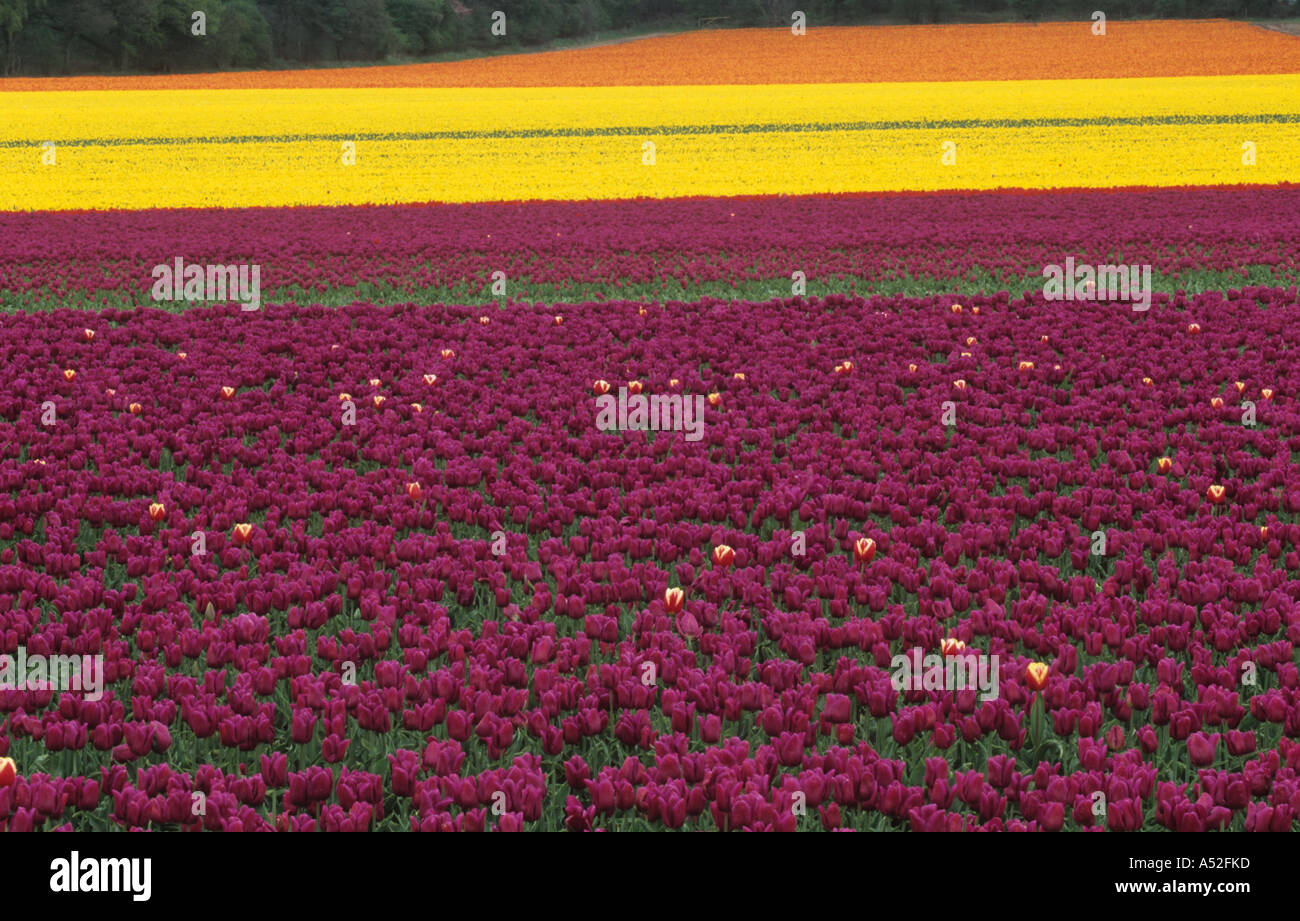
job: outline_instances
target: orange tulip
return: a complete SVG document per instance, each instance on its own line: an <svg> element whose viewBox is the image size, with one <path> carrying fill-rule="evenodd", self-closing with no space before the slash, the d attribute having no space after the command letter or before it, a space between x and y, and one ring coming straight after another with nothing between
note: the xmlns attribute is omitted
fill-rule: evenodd
<svg viewBox="0 0 1300 921"><path fill-rule="evenodd" d="M425 384L429 386L435 385L437 381L437 374L424 374L422 379Z"/></svg>
<svg viewBox="0 0 1300 921"><path fill-rule="evenodd" d="M47 462L43 459L37 458L33 460L33 463L43 466L47 465Z"/></svg>
<svg viewBox="0 0 1300 921"><path fill-rule="evenodd" d="M381 379L373 378L368 380L369 385L373 388L378 388L381 384Z"/></svg>
<svg viewBox="0 0 1300 921"><path fill-rule="evenodd" d="M414 501L419 501L422 496L421 484L418 482L408 482L406 485L406 490L410 499Z"/></svg>
<svg viewBox="0 0 1300 921"><path fill-rule="evenodd" d="M1212 408L1216 409L1222 409L1224 404L1222 398L1215 396L1217 397L1212 398L1211 403Z"/></svg>
<svg viewBox="0 0 1300 921"><path fill-rule="evenodd" d="M339 394L338 399L342 402L346 401L350 401L352 398L351 394L345 392Z"/></svg>
<svg viewBox="0 0 1300 921"><path fill-rule="evenodd" d="M1049 340L1048 336L1044 334L1044 335L1041 336L1041 341L1043 344L1047 344Z"/></svg>
<svg viewBox="0 0 1300 921"><path fill-rule="evenodd" d="M563 315L555 315L553 319L553 323L555 326L559 326L563 324Z"/></svg>
<svg viewBox="0 0 1300 921"><path fill-rule="evenodd" d="M449 348L443 348L440 353L443 359L450 359L455 357L455 351Z"/></svg>
<svg viewBox="0 0 1300 921"><path fill-rule="evenodd" d="M966 345L969 347L974 345L977 340L975 336L971 336L966 338Z"/></svg>
<svg viewBox="0 0 1300 921"><path fill-rule="evenodd" d="M1034 691L1042 691L1046 686L1050 668L1048 664L1041 662L1031 662L1026 669L1026 682L1029 688Z"/></svg>
<svg viewBox="0 0 1300 921"><path fill-rule="evenodd" d="M638 312L639 316L643 317L647 316L648 312L645 307L639 307Z"/></svg>
<svg viewBox="0 0 1300 921"><path fill-rule="evenodd" d="M916 373L918 367L915 363L911 363L908 367L909 373Z"/></svg>
<svg viewBox="0 0 1300 921"><path fill-rule="evenodd" d="M1157 465L1159 472L1166 473L1170 471L1172 467L1172 461L1168 456L1158 458Z"/></svg>
<svg viewBox="0 0 1300 921"><path fill-rule="evenodd" d="M968 351L964 351L960 353L960 356L964 358L968 358L972 357L972 353Z"/></svg>
<svg viewBox="0 0 1300 921"><path fill-rule="evenodd" d="M182 360L186 360L188 353L186 352L182 351L177 353L178 358Z"/></svg>
<svg viewBox="0 0 1300 921"><path fill-rule="evenodd" d="M1226 493L1224 485L1214 484L1208 487L1207 495L1210 501L1214 504L1219 504L1223 502Z"/></svg>
<svg viewBox="0 0 1300 921"><path fill-rule="evenodd" d="M978 316L980 313L980 309L977 305L972 307L972 312L973 314Z"/></svg>
<svg viewBox="0 0 1300 921"><path fill-rule="evenodd" d="M735 552L730 546L724 544L720 544L713 548L712 555L712 560L715 566L724 567L730 566L734 562Z"/></svg>
<svg viewBox="0 0 1300 921"><path fill-rule="evenodd" d="M603 395L609 392L610 386L608 382L602 379L594 381L593 390L597 395Z"/></svg>
<svg viewBox="0 0 1300 921"><path fill-rule="evenodd" d="M1265 401L1269 401L1273 399L1274 395L1274 390L1270 388L1262 388L1261 391L1261 395Z"/></svg>
<svg viewBox="0 0 1300 921"><path fill-rule="evenodd" d="M16 763L12 758L6 757L0 757L0 788L10 787L15 781L17 776Z"/></svg>
<svg viewBox="0 0 1300 921"><path fill-rule="evenodd" d="M95 330L88 328L83 328L82 332L84 340L88 342L94 339L95 334Z"/></svg>
<svg viewBox="0 0 1300 921"><path fill-rule="evenodd" d="M957 656L966 649L966 644L958 638L949 637L942 640L940 646L941 654L945 657L950 657Z"/></svg>
<svg viewBox="0 0 1300 921"><path fill-rule="evenodd" d="M74 380L76 376L77 372L72 369L66 369L63 371L63 375L66 381L70 382Z"/></svg>
<svg viewBox="0 0 1300 921"><path fill-rule="evenodd" d="M856 540L853 548L855 560L861 562L870 563L876 554L877 546L876 542L873 538L864 537Z"/></svg>
<svg viewBox="0 0 1300 921"><path fill-rule="evenodd" d="M129 412L134 415L139 415L142 411L142 405L138 403L131 403L128 408Z"/></svg>
<svg viewBox="0 0 1300 921"><path fill-rule="evenodd" d="M332 344L330 347L331 350L336 350L342 347L338 344Z"/></svg>
<svg viewBox="0 0 1300 921"><path fill-rule="evenodd" d="M251 538L252 532L252 525L248 523L239 523L234 526L233 533L233 538L235 543L240 545L248 543Z"/></svg>
<svg viewBox="0 0 1300 921"><path fill-rule="evenodd" d="M684 591L680 588L667 588L664 594L664 606L667 613L672 614L676 614L682 610L684 603Z"/></svg>
<svg viewBox="0 0 1300 921"><path fill-rule="evenodd" d="M412 403L411 406L413 410L417 413L422 412L422 404L418 403Z"/></svg>
<svg viewBox="0 0 1300 921"><path fill-rule="evenodd" d="M1148 377L1143 377L1142 380L1143 385L1148 386L1152 386L1154 382L1152 378Z"/></svg>
<svg viewBox="0 0 1300 921"><path fill-rule="evenodd" d="M1246 386L1244 382L1240 381L1235 381L1234 385L1236 389L1239 394L1243 392Z"/></svg>
<svg viewBox="0 0 1300 921"><path fill-rule="evenodd" d="M965 379L958 379L953 382L954 388L958 390L965 390L967 386Z"/></svg>
<svg viewBox="0 0 1300 921"><path fill-rule="evenodd" d="M166 509L164 503L151 503L148 508L148 514L150 519L155 522L162 521L166 515Z"/></svg>
<svg viewBox="0 0 1300 921"><path fill-rule="evenodd" d="M680 385L680 380L676 378L672 378L669 382L669 387L676 390Z"/></svg>
<svg viewBox="0 0 1300 921"><path fill-rule="evenodd" d="M740 372L733 373L733 378L739 381L743 381L746 379L744 373Z"/></svg>
<svg viewBox="0 0 1300 921"><path fill-rule="evenodd" d="M386 400L386 397L382 395L374 395L372 398L373 405L377 408L381 406Z"/></svg>
<svg viewBox="0 0 1300 921"><path fill-rule="evenodd" d="M1261 539L1267 539L1269 531L1268 526L1260 526L1260 533Z"/></svg>
<svg viewBox="0 0 1300 921"><path fill-rule="evenodd" d="M721 401L721 395L717 392L713 392L708 394L707 398L710 405L716 407L720 405Z"/></svg>
<svg viewBox="0 0 1300 921"><path fill-rule="evenodd" d="M641 381L637 380L627 382L627 389L630 394L640 394L643 389L643 385Z"/></svg>
<svg viewBox="0 0 1300 921"><path fill-rule="evenodd" d="M1189 334L1194 335L1199 334L1201 329L1198 323L1194 322L1188 325L1187 330Z"/></svg>
<svg viewBox="0 0 1300 921"><path fill-rule="evenodd" d="M228 400L232 399L236 392L235 388L228 386L223 386L220 391L223 399Z"/></svg>
<svg viewBox="0 0 1300 921"><path fill-rule="evenodd" d="M950 309L953 314L959 314L962 312L963 308L961 304L952 304Z"/></svg>
<svg viewBox="0 0 1300 921"><path fill-rule="evenodd" d="M1021 372L1025 372L1034 370L1034 363L1031 361L1020 361L1018 367Z"/></svg>

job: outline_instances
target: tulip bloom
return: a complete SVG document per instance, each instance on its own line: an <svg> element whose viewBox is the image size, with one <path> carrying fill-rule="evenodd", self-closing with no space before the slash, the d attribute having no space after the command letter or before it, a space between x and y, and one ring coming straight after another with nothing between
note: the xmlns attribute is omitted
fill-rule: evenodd
<svg viewBox="0 0 1300 921"><path fill-rule="evenodd" d="M953 657L965 650L966 644L959 639L951 637L943 639L940 644L940 648L941 654L945 657Z"/></svg>
<svg viewBox="0 0 1300 921"><path fill-rule="evenodd" d="M76 376L77 372L72 369L66 369L63 371L63 375L66 381L70 382L74 380Z"/></svg>
<svg viewBox="0 0 1300 921"><path fill-rule="evenodd" d="M1243 392L1246 386L1243 381L1238 380L1234 382L1234 386L1239 394Z"/></svg>
<svg viewBox="0 0 1300 921"><path fill-rule="evenodd" d="M350 401L352 398L351 394L345 392L339 394L338 398L341 402L346 401Z"/></svg>
<svg viewBox="0 0 1300 921"><path fill-rule="evenodd" d="M1152 386L1154 382L1152 378L1148 377L1143 377L1142 380L1143 385L1148 386Z"/></svg>
<svg viewBox="0 0 1300 921"><path fill-rule="evenodd" d="M734 550L729 546L724 544L720 544L713 548L712 555L712 559L715 566L725 567L729 566L734 562L735 554Z"/></svg>
<svg viewBox="0 0 1300 921"><path fill-rule="evenodd" d="M437 374L424 374L422 379L425 384L429 386L435 385L437 381Z"/></svg>
<svg viewBox="0 0 1300 921"><path fill-rule="evenodd" d="M455 357L455 353L453 349L447 348L443 348L440 353L443 359L450 359Z"/></svg>
<svg viewBox="0 0 1300 921"><path fill-rule="evenodd" d="M418 403L412 403L411 406L414 412L418 413L422 412L422 404Z"/></svg>
<svg viewBox="0 0 1300 921"><path fill-rule="evenodd" d="M1268 526L1260 526L1260 535L1262 539L1267 539L1269 531Z"/></svg>
<svg viewBox="0 0 1300 921"><path fill-rule="evenodd" d="M162 521L166 515L166 506L162 503L151 503L148 508L148 514L150 519L155 522Z"/></svg>
<svg viewBox="0 0 1300 921"><path fill-rule="evenodd" d="M1217 397L1212 398L1211 403L1212 408L1217 410L1223 408L1224 403L1221 397Z"/></svg>
<svg viewBox="0 0 1300 921"><path fill-rule="evenodd" d="M1166 456L1158 458L1157 465L1159 472L1164 473L1168 473L1172 467L1172 459Z"/></svg>
<svg viewBox="0 0 1300 921"><path fill-rule="evenodd" d="M976 343L977 339L973 336L968 336L965 343L967 347L971 347Z"/></svg>
<svg viewBox="0 0 1300 921"><path fill-rule="evenodd" d="M553 319L553 325L558 326L563 324L563 315L555 315Z"/></svg>
<svg viewBox="0 0 1300 921"><path fill-rule="evenodd" d="M643 385L641 381L637 380L633 380L628 382L627 383L627 389L630 394L640 394L643 389Z"/></svg>
<svg viewBox="0 0 1300 921"><path fill-rule="evenodd" d="M235 387L223 386L220 391L223 399L228 400L232 399L236 392Z"/></svg>
<svg viewBox="0 0 1300 921"><path fill-rule="evenodd" d="M676 614L682 610L684 603L684 591L680 588L667 588L664 594L664 606L666 611L670 614Z"/></svg>
<svg viewBox="0 0 1300 921"><path fill-rule="evenodd" d="M952 382L955 389L963 391L966 389L967 385L965 379L959 379Z"/></svg>
<svg viewBox="0 0 1300 921"><path fill-rule="evenodd" d="M910 363L908 367L909 373L914 373L918 370L918 366L914 363Z"/></svg>
<svg viewBox="0 0 1300 921"><path fill-rule="evenodd" d="M1225 497L1225 487L1218 484L1213 484L1208 488L1207 493L1209 500L1216 505L1222 503Z"/></svg>
<svg viewBox="0 0 1300 921"><path fill-rule="evenodd" d="M870 563L876 554L877 544L874 539L868 537L864 537L856 540L853 547L854 557L858 562Z"/></svg>
<svg viewBox="0 0 1300 921"><path fill-rule="evenodd" d="M710 392L707 397L709 405L716 407L720 405L721 401L721 395L717 392Z"/></svg>
<svg viewBox="0 0 1300 921"><path fill-rule="evenodd" d="M184 360L187 358L188 352L182 351L177 353L178 359Z"/></svg>
<svg viewBox="0 0 1300 921"><path fill-rule="evenodd" d="M378 388L381 384L381 379L376 378L368 379L369 385L373 388Z"/></svg>
<svg viewBox="0 0 1300 921"><path fill-rule="evenodd" d="M745 381L746 378L744 373L740 372L733 373L733 378L738 381Z"/></svg>
<svg viewBox="0 0 1300 921"><path fill-rule="evenodd" d="M960 314L963 309L962 304L952 304L950 309L953 314Z"/></svg>
<svg viewBox="0 0 1300 921"><path fill-rule="evenodd" d="M251 538L252 532L252 525L248 523L239 523L234 526L233 533L233 538L235 543L241 545L248 543Z"/></svg>
<svg viewBox="0 0 1300 921"><path fill-rule="evenodd" d="M82 332L84 340L88 342L94 339L95 334L95 330L88 328L83 328Z"/></svg>
<svg viewBox="0 0 1300 921"><path fill-rule="evenodd" d="M1274 394L1274 390L1270 388L1261 388L1261 395L1265 401L1269 401L1273 399Z"/></svg>
<svg viewBox="0 0 1300 921"><path fill-rule="evenodd" d="M1040 341L1044 344L1046 344L1050 341L1048 335L1045 334L1040 337Z"/></svg>
<svg viewBox="0 0 1300 921"><path fill-rule="evenodd" d="M142 405L134 402L129 405L128 409L131 414L136 415L141 414L142 410Z"/></svg>
<svg viewBox="0 0 1300 921"><path fill-rule="evenodd" d="M1189 334L1194 335L1199 334L1201 329L1198 323L1194 322L1188 325L1187 330Z"/></svg>
<svg viewBox="0 0 1300 921"><path fill-rule="evenodd" d="M610 384L606 381L602 379L598 379L593 384L593 391L598 395L603 395L609 392L610 388Z"/></svg>
<svg viewBox="0 0 1300 921"><path fill-rule="evenodd" d="M1034 370L1034 363L1031 361L1020 361L1018 368L1020 372L1025 372Z"/></svg>
<svg viewBox="0 0 1300 921"><path fill-rule="evenodd" d="M680 380L676 378L669 379L669 387L676 390L680 385Z"/></svg>
<svg viewBox="0 0 1300 921"><path fill-rule="evenodd" d="M1050 668L1047 663L1039 662L1032 662L1027 666L1025 675L1027 684L1030 689L1036 691L1041 691L1046 687Z"/></svg>
<svg viewBox="0 0 1300 921"><path fill-rule="evenodd" d="M414 501L419 501L422 496L421 484L418 482L408 482L406 485L406 490L410 498Z"/></svg>
<svg viewBox="0 0 1300 921"><path fill-rule="evenodd" d="M980 314L980 310L979 306L972 306L972 313L977 316Z"/></svg>
<svg viewBox="0 0 1300 921"><path fill-rule="evenodd" d="M15 781L17 776L16 763L11 757L0 757L0 788L4 788L12 785Z"/></svg>
<svg viewBox="0 0 1300 921"><path fill-rule="evenodd" d="M386 397L382 395L374 395L372 398L373 405L377 408L381 406L386 400Z"/></svg>

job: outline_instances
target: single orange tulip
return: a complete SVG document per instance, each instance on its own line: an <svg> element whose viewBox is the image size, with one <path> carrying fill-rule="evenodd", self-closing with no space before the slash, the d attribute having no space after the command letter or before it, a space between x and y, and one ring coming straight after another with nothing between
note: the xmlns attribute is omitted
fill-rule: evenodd
<svg viewBox="0 0 1300 921"><path fill-rule="evenodd" d="M447 348L443 348L440 353L443 359L450 359L455 357L455 353L453 349Z"/></svg>
<svg viewBox="0 0 1300 921"><path fill-rule="evenodd" d="M874 539L868 537L864 537L856 540L853 548L855 560L861 562L870 563L876 554L877 544Z"/></svg>
<svg viewBox="0 0 1300 921"><path fill-rule="evenodd" d="M232 399L236 392L235 387L223 386L220 391L223 399L228 400Z"/></svg>
<svg viewBox="0 0 1300 921"><path fill-rule="evenodd" d="M234 526L233 533L233 538L235 543L240 545L248 543L251 538L252 532L252 525L248 523L239 523Z"/></svg>
<svg viewBox="0 0 1300 921"><path fill-rule="evenodd" d="M730 566L734 562L735 552L730 546L723 544L719 544L713 548L712 555L712 560L715 566L724 567Z"/></svg>
<svg viewBox="0 0 1300 921"><path fill-rule="evenodd" d="M1261 395L1265 401L1269 401L1273 399L1274 395L1274 390L1270 388L1262 388L1261 391Z"/></svg>
<svg viewBox="0 0 1300 921"><path fill-rule="evenodd" d="M128 409L131 414L136 415L141 414L142 410L142 404L135 402L129 404Z"/></svg>
<svg viewBox="0 0 1300 921"><path fill-rule="evenodd" d="M667 588L664 594L664 606L667 613L672 614L676 614L682 610L684 603L684 591L680 588Z"/></svg>
<svg viewBox="0 0 1300 921"><path fill-rule="evenodd" d="M95 334L95 330L88 328L83 328L82 332L84 340L88 342L93 340Z"/></svg>
<svg viewBox="0 0 1300 921"><path fill-rule="evenodd" d="M1038 662L1031 662L1026 669L1026 683L1031 690L1040 691L1046 687L1050 669L1048 663Z"/></svg>
<svg viewBox="0 0 1300 921"><path fill-rule="evenodd" d="M1172 459L1166 456L1158 458L1157 465L1159 472L1164 473L1168 473L1172 468Z"/></svg>
<svg viewBox="0 0 1300 921"><path fill-rule="evenodd" d="M643 389L643 385L641 381L637 380L627 382L627 389L630 394L640 394Z"/></svg>
<svg viewBox="0 0 1300 921"><path fill-rule="evenodd" d="M1212 398L1211 403L1212 408L1216 409L1222 409L1224 404L1222 397L1217 397Z"/></svg>
<svg viewBox="0 0 1300 921"><path fill-rule="evenodd" d="M603 395L609 392L610 386L608 382L602 379L594 381L593 386L593 391L598 395Z"/></svg>
<svg viewBox="0 0 1300 921"><path fill-rule="evenodd" d="M1218 504L1222 503L1225 497L1226 491L1224 486L1218 484L1214 484L1208 487L1207 493L1209 500L1214 504Z"/></svg>
<svg viewBox="0 0 1300 921"><path fill-rule="evenodd" d="M954 388L958 390L965 390L967 386L965 379L958 379L953 382Z"/></svg>
<svg viewBox="0 0 1300 921"><path fill-rule="evenodd" d="M406 490L410 499L414 501L419 501L422 496L422 490L420 482L408 482L406 485Z"/></svg>
<svg viewBox="0 0 1300 921"><path fill-rule="evenodd" d="M425 384L429 386L435 385L437 381L437 374L424 374L422 379Z"/></svg>
<svg viewBox="0 0 1300 921"><path fill-rule="evenodd" d="M72 369L66 369L63 371L63 375L66 381L70 382L74 380L76 376L77 372Z"/></svg>
<svg viewBox="0 0 1300 921"><path fill-rule="evenodd" d="M16 762L11 757L0 757L0 788L10 787L15 781L17 776Z"/></svg>
<svg viewBox="0 0 1300 921"><path fill-rule="evenodd" d="M1200 334L1201 328L1198 323L1194 322L1188 325L1187 330L1189 334L1193 335Z"/></svg>
<svg viewBox="0 0 1300 921"><path fill-rule="evenodd" d="M708 394L707 398L710 405L716 407L720 405L722 399L720 393L716 392L713 392Z"/></svg>
<svg viewBox="0 0 1300 921"><path fill-rule="evenodd" d="M148 508L148 514L150 519L155 522L162 521L166 516L166 506L162 503L151 503Z"/></svg>
<svg viewBox="0 0 1300 921"><path fill-rule="evenodd" d="M942 640L940 646L941 654L945 657L950 657L957 656L966 649L966 644L958 638L949 637Z"/></svg>
<svg viewBox="0 0 1300 921"><path fill-rule="evenodd" d="M373 405L377 408L381 406L386 400L386 397L382 395L374 395L372 398Z"/></svg>

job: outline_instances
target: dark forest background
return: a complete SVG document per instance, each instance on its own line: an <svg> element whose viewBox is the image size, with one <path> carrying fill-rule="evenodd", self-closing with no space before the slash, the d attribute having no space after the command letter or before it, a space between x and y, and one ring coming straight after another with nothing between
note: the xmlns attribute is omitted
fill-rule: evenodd
<svg viewBox="0 0 1300 921"><path fill-rule="evenodd" d="M1234 17L1259 19L1300 14L1295 0L1096 0L1063 4L1047 0L661 0L0 0L0 74L147 73L330 65L345 62L381 62L482 54L606 36L611 32L643 32L711 26L789 26L792 10L803 10L810 26L872 22L929 23L941 22L1060 19L1089 20L1094 9L1102 9L1109 19ZM506 35L492 35L491 22L493 10L506 12ZM206 15L206 35L193 35L194 11Z"/></svg>

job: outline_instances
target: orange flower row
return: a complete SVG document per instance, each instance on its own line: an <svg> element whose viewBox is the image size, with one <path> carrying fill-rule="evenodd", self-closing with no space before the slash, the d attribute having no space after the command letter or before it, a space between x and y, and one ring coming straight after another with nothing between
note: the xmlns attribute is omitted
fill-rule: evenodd
<svg viewBox="0 0 1300 921"><path fill-rule="evenodd" d="M866 27L829 27L810 23L806 35L794 36L788 28L706 30L577 49L423 64L287 71L117 77L17 78L0 80L0 91L225 88L630 86L639 85L722 85L1005 80L1300 73L1300 38L1243 23L1218 20L1108 22L1105 36L1092 34L1091 20L1057 23Z"/></svg>

